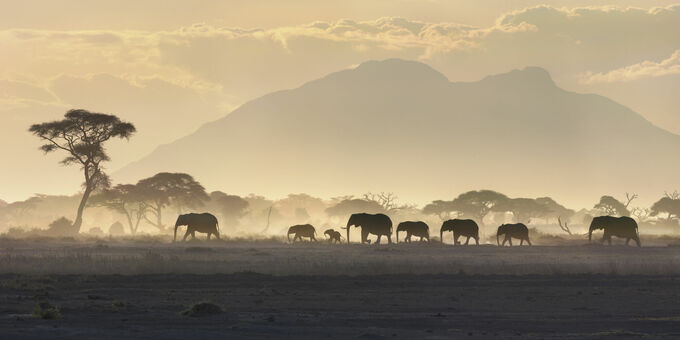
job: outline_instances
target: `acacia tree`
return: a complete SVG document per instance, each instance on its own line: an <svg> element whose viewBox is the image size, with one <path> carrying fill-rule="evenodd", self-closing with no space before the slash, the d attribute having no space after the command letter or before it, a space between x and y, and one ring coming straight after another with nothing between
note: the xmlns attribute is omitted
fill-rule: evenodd
<svg viewBox="0 0 680 340"><path fill-rule="evenodd" d="M146 207L143 197L135 185L129 184L121 184L109 189L107 189L93 196L90 204L94 206L101 206L124 215L127 219L131 234L136 234L140 223L144 216Z"/></svg>
<svg viewBox="0 0 680 340"><path fill-rule="evenodd" d="M481 190L477 191L470 191L462 194L452 201L457 211L463 215L476 218L478 223L483 226L484 225L483 220L486 215L497 205L507 200L508 197L495 191L489 190Z"/></svg>
<svg viewBox="0 0 680 340"><path fill-rule="evenodd" d="M666 193L666 195L652 205L651 210L650 216L657 216L662 213L667 214L666 220L668 223L672 223L672 221L680 216L680 196L676 191L672 194Z"/></svg>
<svg viewBox="0 0 680 340"><path fill-rule="evenodd" d="M511 199L502 200L492 208L493 211L502 212L511 212L516 222L527 222L533 217L541 217L549 213L550 211L549 207L536 200L528 198L513 198Z"/></svg>
<svg viewBox="0 0 680 340"><path fill-rule="evenodd" d="M606 215L619 216L629 216L630 213L625 204L621 202L614 197L605 195L601 197L598 203L594 205L594 208L603 211Z"/></svg>
<svg viewBox="0 0 680 340"><path fill-rule="evenodd" d="M217 209L220 211L225 225L229 225L232 226L237 224L239 220L248 213L249 202L237 195L229 195L219 191L215 191L210 194L210 199L211 203L215 204Z"/></svg>
<svg viewBox="0 0 680 340"><path fill-rule="evenodd" d="M150 224L162 231L165 227L162 221L162 210L173 203L176 207L181 214L184 208L195 208L203 205L204 202L210 199L203 186L190 175L183 173L169 173L163 172L148 178L140 180L137 184L137 189L144 201L145 207L143 219Z"/></svg>
<svg viewBox="0 0 680 340"><path fill-rule="evenodd" d="M447 220L451 218L452 213L456 212L456 207L453 203L453 201L435 200L428 204L423 207L422 212L424 214L432 215L436 215L443 221Z"/></svg>
<svg viewBox="0 0 680 340"><path fill-rule="evenodd" d="M82 224L82 216L88 200L93 191L99 188L107 188L110 184L108 177L104 172L102 163L110 160L104 147L105 142L113 138L128 139L137 131L133 124L121 121L117 116L91 112L81 109L72 109L65 114L65 119L61 120L32 125L28 130L33 134L47 143L41 145L41 150L48 153L60 150L66 152L67 156L60 162L65 165L80 165L84 178L84 192L77 210L76 218L72 226L74 232L78 233Z"/></svg>

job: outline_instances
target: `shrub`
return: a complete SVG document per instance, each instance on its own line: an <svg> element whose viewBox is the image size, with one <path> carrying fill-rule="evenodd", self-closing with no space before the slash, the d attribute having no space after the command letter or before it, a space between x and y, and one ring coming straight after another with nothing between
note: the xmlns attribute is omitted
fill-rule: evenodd
<svg viewBox="0 0 680 340"><path fill-rule="evenodd" d="M42 318L40 319L53 320L60 319L61 315L59 309L46 301L43 301L36 304L33 311L33 315Z"/></svg>
<svg viewBox="0 0 680 340"><path fill-rule="evenodd" d="M208 302L202 302L193 305L188 309L181 312L181 314L185 316L196 317L201 317L219 314L224 313L221 307L215 304Z"/></svg>

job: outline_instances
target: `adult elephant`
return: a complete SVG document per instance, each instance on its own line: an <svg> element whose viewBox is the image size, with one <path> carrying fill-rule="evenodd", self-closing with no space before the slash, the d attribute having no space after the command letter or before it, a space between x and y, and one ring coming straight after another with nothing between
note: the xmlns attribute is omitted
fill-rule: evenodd
<svg viewBox="0 0 680 340"><path fill-rule="evenodd" d="M470 238L474 239L477 245L479 245L479 228L476 222L470 219L451 219L444 222L440 230L440 239L443 244L443 232L448 231L454 232L453 233L454 246L460 244L459 240L458 242L459 237L463 236L467 237L465 245L468 245Z"/></svg>
<svg viewBox="0 0 680 340"><path fill-rule="evenodd" d="M298 238L301 242L303 237L309 238L311 243L311 241L317 241L315 237L316 233L315 228L310 224L304 224L300 225L295 225L291 226L288 230L287 236L290 243L290 235L293 234L295 235L292 241L294 243Z"/></svg>
<svg viewBox="0 0 680 340"><path fill-rule="evenodd" d="M512 238L520 239L520 247L525 240L530 246L532 245L529 239L528 230L527 226L521 223L517 223L515 224L504 224L498 227L497 234L497 243L500 247L499 240L499 235L505 235L502 245L503 247L507 241L509 245L512 246Z"/></svg>
<svg viewBox="0 0 680 340"><path fill-rule="evenodd" d="M177 231L179 226L187 226L187 230L182 241L185 241L190 234L194 240L195 238L195 232L208 233L207 239L209 240L212 234L214 234L216 238L220 239L219 232L219 227L217 218L213 215L209 213L204 213L200 214L194 213L179 215L175 225L173 242L176 241Z"/></svg>
<svg viewBox="0 0 680 340"><path fill-rule="evenodd" d="M359 213L351 215L346 225L347 233L347 242L350 243L350 226L361 227L361 243L371 243L368 239L369 234L377 235L377 239L376 244L379 244L382 236L384 235L388 238L388 243L391 244L392 222L388 216L384 214L375 214Z"/></svg>
<svg viewBox="0 0 680 340"><path fill-rule="evenodd" d="M638 226L635 220L629 217L598 216L600 217L594 217L590 225L588 234L590 243L593 231L601 229L604 231L603 236L600 242L607 240L610 246L612 243L611 237L614 236L622 238L626 238L626 245L628 245L631 239L635 240L638 247L642 247L639 238Z"/></svg>
<svg viewBox="0 0 680 340"><path fill-rule="evenodd" d="M410 243L412 236L418 236L422 242L425 238L429 243L429 226L425 222L419 221L406 221L398 224L396 231L396 238L397 244L399 241L399 232L405 232L407 233L406 237L404 241Z"/></svg>

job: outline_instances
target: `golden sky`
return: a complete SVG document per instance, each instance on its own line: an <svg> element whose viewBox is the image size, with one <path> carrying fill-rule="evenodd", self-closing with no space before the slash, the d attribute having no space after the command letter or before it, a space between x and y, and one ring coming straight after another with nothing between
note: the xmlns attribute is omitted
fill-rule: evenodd
<svg viewBox="0 0 680 340"><path fill-rule="evenodd" d="M0 1L0 106L0 159L7 160L0 173L0 199L11 201L25 198L34 193L73 194L81 181L78 170L57 166L58 156L45 157L36 149L40 142L26 131L30 124L60 117L67 109L75 107L116 114L135 123L140 133L129 143L112 143L110 169L119 168L227 113L246 101L275 90L288 88L371 59L402 58L426 62L453 81L477 80L485 76L531 65L547 68L558 85L571 91L599 93L628 106L653 123L675 133L680 133L680 95L680 6L671 1L499 1L412 1L408 0L288 1L159 1Z"/></svg>

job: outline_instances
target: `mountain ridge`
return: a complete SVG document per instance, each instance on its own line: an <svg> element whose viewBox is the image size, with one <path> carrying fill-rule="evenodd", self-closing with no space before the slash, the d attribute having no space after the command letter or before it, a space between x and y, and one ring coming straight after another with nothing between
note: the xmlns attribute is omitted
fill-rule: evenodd
<svg viewBox="0 0 680 340"><path fill-rule="evenodd" d="M475 82L450 82L446 77L429 66L418 62L390 59L363 63L354 69L342 70L304 84L298 88L274 92L248 102L222 118L205 124L193 133L158 148L146 157L113 173L117 180L134 181L159 171L185 171L212 187L231 188L230 192L272 194L307 192L328 196L383 190L432 199L447 197L464 190L488 186L525 196L559 195L559 191L571 191L571 200L580 195L595 196L586 187L604 191L615 190L613 183L635 181L634 175L656 172L651 164L656 158L645 155L649 149L667 153L680 145L680 136L655 126L635 112L602 96L569 92L558 87L544 68L530 67L484 78ZM429 179L425 190L417 189L418 183L403 185L404 179L413 182L406 170L426 169ZM615 161L631 155L644 161L612 177ZM570 166L571 162L588 161L591 165L579 175L555 169ZM534 182L526 185L508 184L514 171L527 172L521 175ZM400 164L400 168L384 176L378 169L387 168L381 164ZM659 159L663 166L678 170L680 164ZM457 168L455 178L449 180L446 168ZM556 185L567 176L572 187ZM494 168L506 173L494 172L488 168ZM461 169L459 163L471 164ZM436 155L459 155L448 158ZM658 184L651 189L662 190Z"/></svg>

